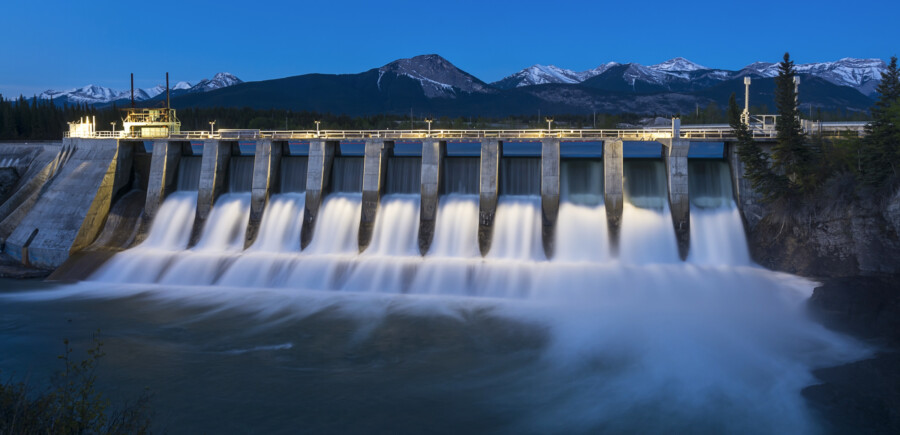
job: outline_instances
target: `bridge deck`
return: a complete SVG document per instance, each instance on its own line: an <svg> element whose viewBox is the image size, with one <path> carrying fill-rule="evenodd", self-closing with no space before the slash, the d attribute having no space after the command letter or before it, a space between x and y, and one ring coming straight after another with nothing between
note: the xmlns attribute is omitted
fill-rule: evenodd
<svg viewBox="0 0 900 435"><path fill-rule="evenodd" d="M278 140L299 139L361 139L372 138L405 139L437 138L452 139L509 138L542 138L546 137L576 139L605 139L644 140L669 139L673 137L673 130L670 126L627 129L476 129L386 130L273 130L223 129L213 131L185 131L169 135L161 139L274 139ZM678 136L684 139L711 140L727 140L735 138L731 126L724 124L714 125L685 125L680 128ZM808 133L814 133L829 137L833 137L850 134L857 135L863 133L866 122L804 122L804 130ZM65 137L103 138L114 139L141 139L140 135L128 134L123 131L93 131L75 136L66 132ZM770 125L757 125L751 127L755 140L770 140L776 138L776 130Z"/></svg>

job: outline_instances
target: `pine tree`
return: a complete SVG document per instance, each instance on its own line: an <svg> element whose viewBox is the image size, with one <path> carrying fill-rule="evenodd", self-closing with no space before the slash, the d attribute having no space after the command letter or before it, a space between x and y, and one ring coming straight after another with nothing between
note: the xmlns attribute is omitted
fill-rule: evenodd
<svg viewBox="0 0 900 435"><path fill-rule="evenodd" d="M900 127L897 123L896 114L900 109L900 71L897 64L897 57L893 56L886 72L882 75L882 79L876 90L879 95L879 100L871 108L872 120L866 127L866 135L861 146L862 162L861 181L870 185L879 185L890 178L900 176Z"/></svg>
<svg viewBox="0 0 900 435"><path fill-rule="evenodd" d="M773 161L776 172L785 176L789 182L788 189L785 194L792 195L807 192L813 188L812 169L814 156L812 150L808 147L801 126L794 81L796 74L794 67L794 62L790 60L789 53L785 53L783 60L779 65L779 73L775 80L775 101L779 117L776 127L777 135L777 142L773 150Z"/></svg>
<svg viewBox="0 0 900 435"><path fill-rule="evenodd" d="M737 139L737 151L743 165L745 175L755 190L763 196L763 200L768 202L778 198L783 194L787 181L783 176L773 173L769 166L768 158L759 145L754 141L749 127L741 118L741 113L736 100L736 95L732 93L729 100L728 114L730 125Z"/></svg>

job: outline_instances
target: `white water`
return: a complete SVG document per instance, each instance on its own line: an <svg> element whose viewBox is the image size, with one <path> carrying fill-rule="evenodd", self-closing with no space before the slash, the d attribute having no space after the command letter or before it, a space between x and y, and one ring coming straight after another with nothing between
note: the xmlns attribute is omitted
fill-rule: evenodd
<svg viewBox="0 0 900 435"><path fill-rule="evenodd" d="M691 209L691 253L688 262L680 262L669 210L640 208L625 202L618 259L610 258L604 208L561 203L556 235L556 254L551 262L544 258L541 242L540 202L538 197L500 197L491 252L482 260L477 249L478 199L474 196L442 196L431 251L423 258L417 253L418 200L415 196L389 195L382 199L371 247L359 255L357 241L361 196L357 194L332 194L323 201L312 244L301 253L293 245L303 209L300 197L273 197L256 245L242 254L234 237L235 219L246 220L243 208L220 201L204 232L205 241L193 250L164 254L175 265L161 281L145 270L118 270L98 275L100 281L173 283L153 290L160 300L236 309L266 318L279 311L304 316L334 309L358 321L361 337L391 314L417 314L463 322L479 311L541 325L551 336L542 355L541 374L521 373L532 387L496 401L535 402L535 411L520 414L521 432L556 432L563 421L566 432L662 432L810 433L819 430L799 391L812 383L811 368L850 361L866 354L857 344L829 331L808 318L804 308L814 282L757 268L750 261L737 208ZM152 263L158 254L139 247L116 256L110 265L131 257ZM176 223L170 217L185 199L172 196L160 211L158 221ZM161 227L180 235L192 222ZM174 240L180 237L156 235L164 229L153 227L154 240ZM361 293L407 294L411 296L374 296ZM184 284L213 284L221 287L188 287ZM177 242L157 242L170 248ZM265 292L245 288L270 287Z"/></svg>
<svg viewBox="0 0 900 435"><path fill-rule="evenodd" d="M175 253L185 249L188 245L195 216L198 192L194 191L176 191L169 195L158 210L145 241L136 247L116 255L95 273L93 278L100 281L113 282L155 282L171 261Z"/></svg>
<svg viewBox="0 0 900 435"><path fill-rule="evenodd" d="M596 206L581 205L563 201L560 206L555 235L555 254L552 261L559 262L604 262L610 259L606 212L603 202Z"/></svg>
<svg viewBox="0 0 900 435"><path fill-rule="evenodd" d="M542 245L540 196L507 196L501 195L498 200L496 214L494 219L493 240L487 258L492 259L515 260L528 260L539 261L545 259Z"/></svg>
<svg viewBox="0 0 900 435"><path fill-rule="evenodd" d="M303 216L305 205L305 193L283 193L271 196L265 210L256 241L249 249L253 251L268 252L295 252L300 250L300 233L302 228Z"/></svg>
<svg viewBox="0 0 900 435"><path fill-rule="evenodd" d="M473 258L480 255L477 240L479 201L478 195L449 194L440 197L438 212L432 244L427 254L428 257L446 257Z"/></svg>

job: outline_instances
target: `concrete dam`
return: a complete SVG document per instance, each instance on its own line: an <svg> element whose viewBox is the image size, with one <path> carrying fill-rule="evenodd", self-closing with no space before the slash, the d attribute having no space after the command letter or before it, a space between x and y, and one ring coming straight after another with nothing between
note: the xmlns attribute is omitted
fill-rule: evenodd
<svg viewBox="0 0 900 435"><path fill-rule="evenodd" d="M62 144L3 145L4 162L23 175L0 209L0 236L5 254L28 265L57 269L56 277L84 279L116 252L136 246L150 245L177 232L179 241L159 242L170 249L240 251L280 245L277 251L328 252L324 245L341 245L329 253L400 253L413 256L447 255L447 250L489 258L510 255L542 260L573 258L569 248L581 233L595 236L596 258L628 257L632 251L646 251L681 260L700 250L691 224L710 210L734 210L744 185L731 143L721 139L622 138L566 137L521 132L507 137L486 137L483 131L454 137L379 137L283 139L255 137L238 137L133 139L127 138L65 138ZM654 229L657 237L628 238L630 220L666 223ZM734 211L734 223L740 227L740 216Z"/></svg>

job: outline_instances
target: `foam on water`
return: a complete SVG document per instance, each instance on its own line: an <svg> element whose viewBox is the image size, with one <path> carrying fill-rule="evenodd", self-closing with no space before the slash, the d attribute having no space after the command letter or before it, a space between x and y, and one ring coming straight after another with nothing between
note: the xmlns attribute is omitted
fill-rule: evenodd
<svg viewBox="0 0 900 435"><path fill-rule="evenodd" d="M224 196L216 205L196 248L184 251L195 204L185 195L169 196L146 243L117 255L94 279L107 282L160 283L152 286L93 283L60 290L60 296L119 297L137 293L164 306L195 306L210 318L237 311L245 316L226 316L263 332L302 319L334 315L352 320L358 329L349 342L330 343L337 348L357 346L378 328L397 328L391 319L420 316L422 325L450 320L457 326L477 322L501 329L524 323L548 334L538 360L505 373L510 386L490 389L490 401L516 407L517 419L508 432L669 432L808 433L819 430L799 391L813 381L810 369L858 359L867 353L859 344L824 328L806 315L805 304L815 284L805 279L756 267L750 262L740 216L734 205L691 209L691 248L689 262L680 262L672 221L663 196L642 195L642 204L662 204L661 208L624 205L619 258L610 258L604 205L576 205L563 200L559 213L554 260L547 261L542 250L539 196L501 196L498 203L491 252L482 259L477 248L478 197L470 195L441 196L432 248L424 258L417 250L419 200L417 195L386 195L380 204L371 246L361 255L357 247L361 194L330 194L322 203L312 244L300 253L296 244L302 215L303 196L272 196L255 246L241 252L249 198ZM305 341L279 339L222 350L224 355L290 350ZM409 346L428 349L433 338L459 335L456 326ZM374 354L390 356L397 349L373 337Z"/></svg>

